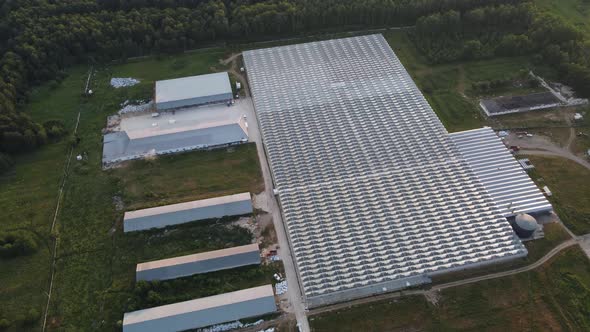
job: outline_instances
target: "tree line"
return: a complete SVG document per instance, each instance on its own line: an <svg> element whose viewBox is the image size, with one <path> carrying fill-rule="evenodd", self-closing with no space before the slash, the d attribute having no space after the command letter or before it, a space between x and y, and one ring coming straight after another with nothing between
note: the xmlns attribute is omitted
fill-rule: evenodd
<svg viewBox="0 0 590 332"><path fill-rule="evenodd" d="M418 48L434 63L485 58L495 56L507 56L530 55L536 63L543 63L557 69L559 75L562 80L573 87L580 96L590 97L590 44L578 29L556 16L539 12L531 3L515 4L481 7L462 12L454 10L428 15L418 19L413 35L413 39Z"/></svg>
<svg viewBox="0 0 590 332"><path fill-rule="evenodd" d="M76 63L98 62L156 53L172 53L195 48L220 40L256 39L328 29L341 29L345 27L401 26L419 24L417 35L426 36L433 26L442 24L441 30L453 33L447 40L457 44L463 43L460 38L472 38L463 44L464 53L477 57L486 53L488 43L527 43L523 38L524 30L532 31L529 26L534 19L520 20L528 9L525 0L257 0L12 0L0 0L0 151L8 154L31 150L43 144L55 136L47 132L52 125L36 123L19 109L27 100L31 87L50 80L58 81L65 76L64 69ZM437 44L421 46L429 54L436 54L440 61L456 58L457 54L445 55L451 44ZM503 27L505 18L511 23L496 34L488 32L494 27ZM465 35L468 26L475 28L471 34ZM488 16L500 13L501 19L493 19ZM437 37L433 32L427 39L434 41ZM560 46L559 55L565 51Z"/></svg>

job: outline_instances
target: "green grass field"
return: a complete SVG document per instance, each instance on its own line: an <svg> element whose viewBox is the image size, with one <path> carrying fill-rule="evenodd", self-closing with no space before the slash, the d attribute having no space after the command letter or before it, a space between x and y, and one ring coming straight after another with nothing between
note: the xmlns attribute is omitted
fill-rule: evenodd
<svg viewBox="0 0 590 332"><path fill-rule="evenodd" d="M254 193L259 193L264 189L255 144L251 143L228 149L209 151L201 151L169 156L152 160L141 160L129 162L122 167L113 169L108 172L119 179L125 190L124 200L128 209L135 209L178 202L180 200L186 201L232 194L247 191Z"/></svg>
<svg viewBox="0 0 590 332"><path fill-rule="evenodd" d="M246 191L258 192L263 189L255 145L248 144L225 150L189 153L158 158L148 162L131 162L121 168L105 171L101 170L102 140L101 130L106 124L106 117L119 109L119 103L129 99L146 99L150 97L153 80L209 72L223 55L219 50L140 61L98 68L90 83L95 95L89 98L81 97L89 68L81 67L72 69L69 76L57 88L41 87L35 90L26 111L39 121L60 120L72 131L79 109L81 114L78 134L81 140L73 154L87 154L87 159L80 161L72 160L55 233L59 240L57 272L50 311L50 327L66 330L114 330L133 295L135 264L139 262L250 243L252 235L243 229L222 223L197 223L175 231L123 235L121 231L122 210L117 211L113 198L120 196L127 209L184 201ZM0 230L26 229L35 233L42 245L39 251L33 255L0 262L0 319L5 318L14 323L9 330L40 329L41 320L27 327L17 322L32 308L41 314L45 307L50 272L51 246L50 229L69 144L65 140L59 143L50 144L35 152L17 157L15 170L0 178L0 202L4 210L0 220ZM131 88L113 89L109 84L110 76L140 78L142 83ZM252 279L253 286L261 281ZM249 281L238 285L248 286Z"/></svg>
<svg viewBox="0 0 590 332"><path fill-rule="evenodd" d="M449 132L478 128L489 123L483 115L479 107L479 96L472 91L472 84L476 82L505 79L532 67L527 58L523 57L500 58L435 65L430 64L418 51L405 32L399 31L392 31L385 34L389 44L411 75ZM526 89L512 92L524 93L529 91Z"/></svg>
<svg viewBox="0 0 590 332"><path fill-rule="evenodd" d="M575 163L566 159L534 156L528 156L536 168L531 177L541 186L547 185L554 194L550 199L556 209L556 211L562 220L573 233L580 235L590 233L590 171Z"/></svg>
<svg viewBox="0 0 590 332"><path fill-rule="evenodd" d="M564 252L537 270L506 277L453 288L442 291L436 305L429 302L422 296L405 297L394 301L384 301L354 307L310 317L310 322L313 331L478 331L522 331L559 330L584 331L590 329L590 263L582 251L576 247Z"/></svg>

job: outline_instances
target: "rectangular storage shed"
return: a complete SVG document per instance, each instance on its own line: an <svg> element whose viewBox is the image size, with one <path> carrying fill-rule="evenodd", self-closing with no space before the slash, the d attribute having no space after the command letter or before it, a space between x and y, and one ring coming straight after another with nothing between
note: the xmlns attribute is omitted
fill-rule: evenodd
<svg viewBox="0 0 590 332"><path fill-rule="evenodd" d="M221 73L217 73L172 79L168 80L156 81L155 88L155 100L156 108L161 111L171 109L214 103L225 102L233 99L233 95L230 81L227 71Z"/></svg>
<svg viewBox="0 0 590 332"><path fill-rule="evenodd" d="M136 268L136 281L145 280L147 281L172 279L198 274L250 265L257 265L261 262L258 244L247 245L212 251L172 258L138 264Z"/></svg>
<svg viewBox="0 0 590 332"><path fill-rule="evenodd" d="M267 285L253 288L172 304L126 313L123 320L123 332L153 332L181 331L200 328L231 321L264 315L277 311L272 285Z"/></svg>
<svg viewBox="0 0 590 332"><path fill-rule="evenodd" d="M253 210L250 193L237 194L213 198L151 208L140 210L126 212L124 216L124 232L139 231L154 228L163 228L169 226L181 224L193 221L215 218L220 218L226 216L235 216L249 214L253 212Z"/></svg>

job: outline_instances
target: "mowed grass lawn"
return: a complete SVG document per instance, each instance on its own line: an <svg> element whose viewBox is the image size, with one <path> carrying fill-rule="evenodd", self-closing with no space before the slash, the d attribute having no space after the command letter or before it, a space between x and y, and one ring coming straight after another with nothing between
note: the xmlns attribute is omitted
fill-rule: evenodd
<svg viewBox="0 0 590 332"><path fill-rule="evenodd" d="M528 156L536 168L531 177L541 186L547 185L554 194L550 199L558 214L571 231L578 235L586 234L590 232L590 171L574 162L567 159L552 157Z"/></svg>
<svg viewBox="0 0 590 332"><path fill-rule="evenodd" d="M590 261L578 247L573 247L562 253L541 267L533 271L444 290L439 295L438 303L434 305L421 296L406 297L393 301L385 301L362 305L333 312L310 317L310 323L313 331L456 331L554 331L562 330L587 331L590 327Z"/></svg>
<svg viewBox="0 0 590 332"><path fill-rule="evenodd" d="M215 50L172 57L165 57L97 68L90 85L95 94L88 99L82 95L89 67L72 68L69 76L57 88L42 87L34 91L26 112L39 121L62 120L70 130L74 127L77 111L81 111L79 131L80 142L73 155L83 154L88 157L82 161L73 160L69 173L55 232L59 245L55 284L49 315L49 329L78 331L89 330L116 330L124 312L130 307L129 301L133 298L135 263L250 243L251 235L240 228L231 226L226 222L196 223L181 229L130 235L122 235L121 221L124 210L116 210L114 198L121 197L126 209L205 198L225 194L263 190L255 145L248 144L225 150L192 153L158 158L149 162L131 162L121 168L105 171L101 170L102 132L108 115L114 114L125 100L151 98L153 80L208 73L217 65L224 52ZM64 141L48 145L35 152L18 157L14 171L0 177L0 202L3 208L0 223L1 230L28 229L37 234L41 246L39 251L31 256L0 262L0 319L5 318L13 323L33 308L42 314L47 299L46 294L50 278L51 238L50 229L69 144ZM134 77L142 80L141 84L127 88L115 89L109 86L110 77ZM40 330L41 320L30 326L14 324L8 330Z"/></svg>

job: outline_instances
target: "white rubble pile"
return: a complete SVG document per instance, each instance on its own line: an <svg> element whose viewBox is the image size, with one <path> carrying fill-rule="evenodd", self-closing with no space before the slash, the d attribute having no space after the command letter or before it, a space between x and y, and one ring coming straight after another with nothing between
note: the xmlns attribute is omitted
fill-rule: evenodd
<svg viewBox="0 0 590 332"><path fill-rule="evenodd" d="M129 87L137 84L141 82L140 81L136 79L132 78L119 78L113 77L110 82L111 86L115 88Z"/></svg>
<svg viewBox="0 0 590 332"><path fill-rule="evenodd" d="M242 328L243 324L238 321L234 321L236 322L233 322L222 324L215 325L208 328L203 329L200 331L207 332L221 332L230 330L235 329Z"/></svg>
<svg viewBox="0 0 590 332"><path fill-rule="evenodd" d="M277 295L281 295L287 292L288 287L287 286L287 281L285 280L281 282L280 282L275 285L276 293Z"/></svg>
<svg viewBox="0 0 590 332"><path fill-rule="evenodd" d="M121 115L130 113L143 112L149 109L153 106L153 101L149 101L149 102L137 105L125 103L125 106L120 110L119 110L118 114Z"/></svg>
<svg viewBox="0 0 590 332"><path fill-rule="evenodd" d="M254 326L258 325L264 322L265 321L261 319L252 323L244 324L239 321L237 321L221 324L215 325L207 328L201 329L198 331L205 332L221 332L242 328Z"/></svg>
<svg viewBox="0 0 590 332"><path fill-rule="evenodd" d="M275 332L275 328L273 327L263 330L257 331L260 332Z"/></svg>

